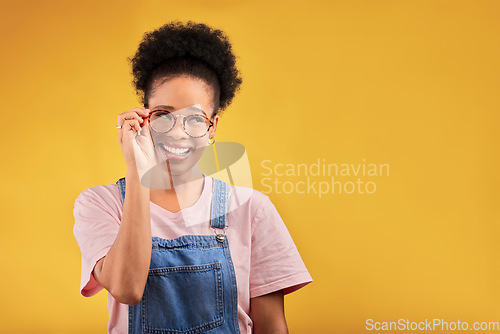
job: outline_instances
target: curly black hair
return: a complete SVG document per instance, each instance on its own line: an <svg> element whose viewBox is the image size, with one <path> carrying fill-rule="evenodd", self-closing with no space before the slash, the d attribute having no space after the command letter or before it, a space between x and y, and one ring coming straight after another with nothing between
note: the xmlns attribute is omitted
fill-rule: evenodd
<svg viewBox="0 0 500 334"><path fill-rule="evenodd" d="M172 21L153 31L145 33L141 42L133 58L126 58L131 62L134 87L144 106L148 109L148 101L153 88L153 84L159 79L165 79L185 75L200 79L211 87L214 95L214 116L229 105L240 87L242 79L236 65L236 58L232 51L232 47L227 37L223 31L209 27L205 24L189 21L185 24L179 21Z"/></svg>

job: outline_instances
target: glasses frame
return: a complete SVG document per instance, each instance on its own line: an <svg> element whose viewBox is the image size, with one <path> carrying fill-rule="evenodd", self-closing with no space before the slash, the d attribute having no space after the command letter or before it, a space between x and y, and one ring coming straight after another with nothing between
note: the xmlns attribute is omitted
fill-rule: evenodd
<svg viewBox="0 0 500 334"><path fill-rule="evenodd" d="M174 122L172 126L169 130L164 132L155 130L151 125L151 119L150 119L152 114L158 112L164 112L168 114L171 114L172 112L168 110L160 109L155 109L157 110L150 111L150 112L146 118L147 119L149 123L149 127L154 131L158 133L167 133L171 131L175 126L177 122L177 118L179 117L183 117L182 127L184 132L189 136L192 138L199 138L205 136L213 126L214 124L208 117L202 114L181 115L182 114L174 115L173 114L174 120ZM209 125L206 132L203 134L199 136L193 136L189 134L186 130L185 125L187 116L188 117L192 116L195 115L199 117L202 117L209 122Z"/></svg>

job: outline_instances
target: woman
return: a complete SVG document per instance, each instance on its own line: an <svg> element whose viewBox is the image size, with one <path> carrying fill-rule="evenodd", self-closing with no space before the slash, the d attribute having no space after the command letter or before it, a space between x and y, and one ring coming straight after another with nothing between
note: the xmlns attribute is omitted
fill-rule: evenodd
<svg viewBox="0 0 500 334"><path fill-rule="evenodd" d="M113 184L96 186L83 191L75 201L74 213L75 219L74 234L82 253L81 295L89 297L104 289L108 291L109 333L288 333L284 313L284 295L299 289L312 281L287 229L268 196L249 188L230 185L200 172L197 165L207 145L213 144L221 112L230 104L242 81L239 75L230 43L222 31L189 21L185 24L175 21L145 35L135 55L131 60L135 87L144 105L121 113L117 116L119 139L127 168L126 176Z"/></svg>

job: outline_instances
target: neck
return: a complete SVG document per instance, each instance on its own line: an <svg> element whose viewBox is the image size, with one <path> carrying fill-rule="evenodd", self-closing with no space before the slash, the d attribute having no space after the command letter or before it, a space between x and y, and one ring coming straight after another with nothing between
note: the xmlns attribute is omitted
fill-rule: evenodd
<svg viewBox="0 0 500 334"><path fill-rule="evenodd" d="M166 209L171 212L175 212L194 205L201 195L204 187L204 177L196 166L196 169L193 169L185 173L177 175L167 174L162 177L157 177L161 184L153 183L156 189L150 188L150 201ZM162 187L157 186L162 185Z"/></svg>
<svg viewBox="0 0 500 334"><path fill-rule="evenodd" d="M192 189L198 189L201 183L202 186L204 177L196 164L191 169L179 174L173 174L169 168L154 167L144 178L144 183L148 183L151 194L187 193Z"/></svg>

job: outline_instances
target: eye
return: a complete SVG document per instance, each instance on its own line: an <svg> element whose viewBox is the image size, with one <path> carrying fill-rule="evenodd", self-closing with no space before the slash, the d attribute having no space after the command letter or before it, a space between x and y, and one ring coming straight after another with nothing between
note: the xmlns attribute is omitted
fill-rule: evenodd
<svg viewBox="0 0 500 334"><path fill-rule="evenodd" d="M194 122L199 123L203 123L205 122L205 118L201 116L192 115L190 120L192 120Z"/></svg>
<svg viewBox="0 0 500 334"><path fill-rule="evenodd" d="M169 120L173 120L173 117L170 112L164 111L156 111L154 114L155 118L159 118Z"/></svg>
<svg viewBox="0 0 500 334"><path fill-rule="evenodd" d="M190 125L198 125L205 124L206 122L206 120L203 116L199 115L191 115L186 118L186 123Z"/></svg>

